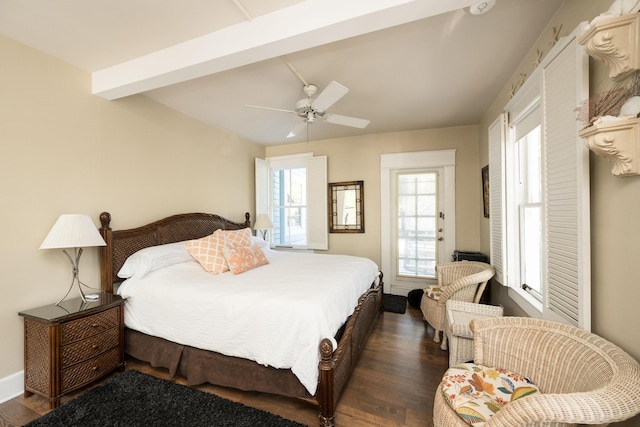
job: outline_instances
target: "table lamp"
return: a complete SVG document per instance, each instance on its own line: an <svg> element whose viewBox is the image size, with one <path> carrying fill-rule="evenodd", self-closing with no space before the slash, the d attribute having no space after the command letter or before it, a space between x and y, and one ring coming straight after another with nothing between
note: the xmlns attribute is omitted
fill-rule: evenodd
<svg viewBox="0 0 640 427"><path fill-rule="evenodd" d="M39 249L58 249L63 248L63 252L69 260L72 266L72 272L73 276L71 284L65 296L56 303L58 306L68 295L76 282L83 302L90 300L97 299L97 295L84 295L81 285L89 287L80 281L78 273L79 262L84 247L106 246L106 244L89 216L80 214L66 214L60 216L49 232ZM75 254L73 258L66 249L74 248Z"/></svg>
<svg viewBox="0 0 640 427"><path fill-rule="evenodd" d="M263 213L258 215L255 222L254 226L254 230L258 230L261 232L263 240L266 240L266 234L267 230L273 228L273 224L271 220L268 215Z"/></svg>

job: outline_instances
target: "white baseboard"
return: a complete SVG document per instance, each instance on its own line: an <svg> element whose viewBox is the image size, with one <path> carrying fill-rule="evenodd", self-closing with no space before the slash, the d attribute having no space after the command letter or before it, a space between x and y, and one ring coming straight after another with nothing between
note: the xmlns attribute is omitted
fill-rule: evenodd
<svg viewBox="0 0 640 427"><path fill-rule="evenodd" d="M0 403L3 403L16 397L20 395L24 392L24 371L21 371L1 379L0 380Z"/></svg>

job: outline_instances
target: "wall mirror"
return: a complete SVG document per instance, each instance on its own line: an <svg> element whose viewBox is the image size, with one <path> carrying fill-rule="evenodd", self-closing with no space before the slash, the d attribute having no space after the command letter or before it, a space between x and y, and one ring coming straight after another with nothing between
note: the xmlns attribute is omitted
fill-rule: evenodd
<svg viewBox="0 0 640 427"><path fill-rule="evenodd" d="M364 198L363 181L352 181L348 182L329 183L329 231L332 233L364 233Z"/></svg>

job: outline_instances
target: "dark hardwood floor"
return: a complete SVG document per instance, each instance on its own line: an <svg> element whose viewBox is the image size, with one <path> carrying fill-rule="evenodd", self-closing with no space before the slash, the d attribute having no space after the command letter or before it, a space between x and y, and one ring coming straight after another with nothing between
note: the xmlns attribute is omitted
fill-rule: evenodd
<svg viewBox="0 0 640 427"><path fill-rule="evenodd" d="M364 350L363 354L341 399L336 412L336 425L354 427L394 426L429 427L433 425L432 416L434 394L440 379L447 368L447 352L443 351L432 341L433 330L423 321L419 310L408 307L406 314L384 313L378 320ZM256 392L246 392L208 385L203 385L196 388L254 407L265 410L310 426L318 426L317 407L310 403L288 398ZM48 403L42 398L35 395L28 398L20 396L0 405L0 426L20 426L48 412ZM148 364L129 358L127 362L127 369L134 369L181 384L186 383L182 377L170 378L166 370L151 368ZM83 392L79 392L61 398L63 403Z"/></svg>

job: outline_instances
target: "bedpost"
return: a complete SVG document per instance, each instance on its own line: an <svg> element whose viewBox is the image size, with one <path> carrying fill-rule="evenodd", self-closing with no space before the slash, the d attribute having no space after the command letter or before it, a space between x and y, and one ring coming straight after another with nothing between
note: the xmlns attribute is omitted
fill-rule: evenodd
<svg viewBox="0 0 640 427"><path fill-rule="evenodd" d="M320 374L317 399L320 409L319 419L321 427L334 427L334 422L335 403L334 394L334 372L335 364L332 356L334 351L332 343L328 338L323 338L320 345L321 360L319 364L319 374Z"/></svg>
<svg viewBox="0 0 640 427"><path fill-rule="evenodd" d="M99 231L106 243L106 246L99 247L101 290L104 292L113 293L113 259L112 230L110 227L111 215L107 212L101 212L100 217L101 227Z"/></svg>
<svg viewBox="0 0 640 427"><path fill-rule="evenodd" d="M245 223L246 227L250 228L251 226L250 218L250 214L251 213L247 212L245 214Z"/></svg>
<svg viewBox="0 0 640 427"><path fill-rule="evenodd" d="M382 291L381 290L380 297L380 301L379 312L382 313L384 312L384 291L383 272L379 270L379 286Z"/></svg>

